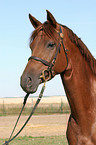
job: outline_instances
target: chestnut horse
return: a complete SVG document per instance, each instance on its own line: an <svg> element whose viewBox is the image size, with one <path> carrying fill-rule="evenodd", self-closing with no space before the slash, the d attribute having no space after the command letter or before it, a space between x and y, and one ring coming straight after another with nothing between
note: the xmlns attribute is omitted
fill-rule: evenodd
<svg viewBox="0 0 96 145"><path fill-rule="evenodd" d="M32 56L30 57L27 65L21 77L21 86L25 92L30 93L35 93L40 83L43 83L46 79L47 81L51 79L55 76L55 75L60 74L62 81L71 110L71 114L68 123L67 133L67 137L69 145L96 145L96 61L94 57L93 57L86 46L77 35L73 33L73 31L69 29L69 28L58 23L56 21L53 15L48 11L47 12L47 21L43 24L31 15L29 13L29 18L35 30L32 34L32 35L30 39L30 47L32 52Z"/></svg>

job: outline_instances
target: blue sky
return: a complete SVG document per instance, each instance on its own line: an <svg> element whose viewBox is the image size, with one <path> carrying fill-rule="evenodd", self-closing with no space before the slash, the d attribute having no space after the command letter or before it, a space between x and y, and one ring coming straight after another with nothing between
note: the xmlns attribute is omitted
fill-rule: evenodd
<svg viewBox="0 0 96 145"><path fill-rule="evenodd" d="M31 54L31 52L29 48L29 40L31 33L34 29L31 25L28 18L28 14L30 13L35 17L42 22L46 21L46 9L47 9L53 14L57 21L58 22L67 26L73 30L82 40L87 46L88 48L94 56L96 59L96 0L90 0L92 1L84 0L79 1L75 0L58 0L60 1L52 0L47 0L49 1L41 0L36 1L28 0L15 0L17 1L9 0L4 0L0 2L0 97L7 97L24 96L25 94L21 88L20 85L20 77L27 63L28 59L28 58ZM61 80L59 76L56 76L53 80L47 83L45 92L44 93L45 96L58 95L64 95L64 91ZM41 85L38 90L34 95L38 95L41 87Z"/></svg>

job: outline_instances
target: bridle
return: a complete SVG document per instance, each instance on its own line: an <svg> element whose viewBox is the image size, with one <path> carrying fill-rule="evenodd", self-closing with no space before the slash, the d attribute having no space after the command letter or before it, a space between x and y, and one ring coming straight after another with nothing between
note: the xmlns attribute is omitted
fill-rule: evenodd
<svg viewBox="0 0 96 145"><path fill-rule="evenodd" d="M64 68L64 72L67 68L68 64L68 60L67 51L64 46L63 39L63 35L61 27L60 26L60 30L59 35L61 40L58 46L54 57L51 63L50 63L47 61L41 58L34 56L29 57L28 61L32 59L40 62L46 66L48 66L47 70L42 71L42 73L40 77L41 78L42 78L44 82L46 79L45 73L46 71L49 75L49 72L51 74L51 78L49 79L53 78L55 73L54 72L53 70L52 72L52 68L55 64L58 52L60 53L61 47L61 43L62 43L66 58L67 62L67 65L65 69Z"/></svg>

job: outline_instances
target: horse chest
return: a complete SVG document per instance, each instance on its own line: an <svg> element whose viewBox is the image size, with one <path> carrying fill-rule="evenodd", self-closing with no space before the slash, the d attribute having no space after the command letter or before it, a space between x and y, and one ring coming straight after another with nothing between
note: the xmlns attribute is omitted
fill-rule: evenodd
<svg viewBox="0 0 96 145"><path fill-rule="evenodd" d="M79 131L77 137L75 136L77 141L76 142L77 145L96 145L96 123L95 123L92 128L92 130L90 134L91 135L85 134L81 134ZM73 141L72 144L73 145L74 145ZM71 145L71 144L70 143L70 145Z"/></svg>
<svg viewBox="0 0 96 145"><path fill-rule="evenodd" d="M90 137L83 136L79 136L77 145L96 145L96 144L92 142Z"/></svg>
<svg viewBox="0 0 96 145"><path fill-rule="evenodd" d="M90 131L86 130L87 131L82 130L84 131L80 131L83 129L81 129L82 127L78 125L72 117L70 117L67 130L67 134L68 140L70 145L76 145L74 144L79 145L96 145L96 122L90 125L91 127Z"/></svg>
<svg viewBox="0 0 96 145"><path fill-rule="evenodd" d="M88 133L81 134L81 132L78 132L77 139L77 143L78 141L77 145L96 145L96 122L92 125L91 132L87 134Z"/></svg>
<svg viewBox="0 0 96 145"><path fill-rule="evenodd" d="M94 144L95 145L96 145L96 121L92 126L91 135L91 139Z"/></svg>
<svg viewBox="0 0 96 145"><path fill-rule="evenodd" d="M92 124L90 124L91 128L90 126L90 131L84 132L83 133L85 134L81 134L80 129L80 125L79 127L78 131L79 130L77 137L78 135L77 139L78 137L77 141L78 139L78 145L96 145L96 121Z"/></svg>

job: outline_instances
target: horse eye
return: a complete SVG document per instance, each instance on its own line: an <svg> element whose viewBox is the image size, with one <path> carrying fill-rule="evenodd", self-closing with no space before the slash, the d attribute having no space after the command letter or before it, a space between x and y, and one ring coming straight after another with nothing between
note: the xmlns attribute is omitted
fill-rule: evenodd
<svg viewBox="0 0 96 145"><path fill-rule="evenodd" d="M49 43L48 45L48 49L50 46L51 48L55 46L55 43Z"/></svg>

